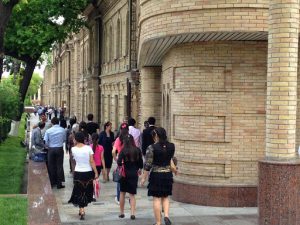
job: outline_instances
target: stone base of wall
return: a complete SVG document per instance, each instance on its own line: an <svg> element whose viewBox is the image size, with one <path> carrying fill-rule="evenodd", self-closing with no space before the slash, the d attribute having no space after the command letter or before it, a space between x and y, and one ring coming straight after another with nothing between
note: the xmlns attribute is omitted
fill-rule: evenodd
<svg viewBox="0 0 300 225"><path fill-rule="evenodd" d="M257 186L229 186L224 186L196 185L184 183L179 182L175 181L173 187L173 194L172 199L177 201L186 203L206 206L225 207L257 207Z"/></svg>
<svg viewBox="0 0 300 225"><path fill-rule="evenodd" d="M283 224L294 225L300 224L300 199L299 195L300 191L300 159L295 159L297 160L286 162L263 161L259 162L259 180L258 193L259 215L259 224L262 225L266 224L271 225Z"/></svg>

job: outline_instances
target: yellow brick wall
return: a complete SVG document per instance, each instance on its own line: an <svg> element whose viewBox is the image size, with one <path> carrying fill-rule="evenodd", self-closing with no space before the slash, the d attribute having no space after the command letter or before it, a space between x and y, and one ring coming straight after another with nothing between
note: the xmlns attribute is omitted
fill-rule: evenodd
<svg viewBox="0 0 300 225"><path fill-rule="evenodd" d="M177 179L192 183L236 185L243 184L250 184L255 185L257 181L257 160L264 156L265 146L265 115L267 64L267 42L220 42L216 43L194 43L177 46L167 53L163 61L162 74L162 81L163 93L170 95L170 128L166 122L167 110L162 120L169 132L168 136L176 145L176 154L179 160L179 165L181 172Z"/></svg>
<svg viewBox="0 0 300 225"><path fill-rule="evenodd" d="M141 10L141 18L139 22L141 31L140 32L140 39L141 44L153 38L165 36L189 33L210 32L230 32L234 31L241 32L259 32L268 30L268 7L269 1L265 0L241 0L237 1L229 0L205 1L201 0L168 0L164 1L158 0L146 0L140 2Z"/></svg>

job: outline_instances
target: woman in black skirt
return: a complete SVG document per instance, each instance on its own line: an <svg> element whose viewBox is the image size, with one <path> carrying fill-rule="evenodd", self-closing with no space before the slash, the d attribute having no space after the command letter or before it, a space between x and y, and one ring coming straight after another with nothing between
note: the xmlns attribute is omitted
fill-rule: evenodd
<svg viewBox="0 0 300 225"><path fill-rule="evenodd" d="M112 164L113 156L112 158L112 153L114 138L114 133L111 131L112 127L112 123L110 122L106 122L104 125L104 131L101 132L99 136L99 144L103 146L104 150L104 157L106 169L107 173L106 172L107 178L103 173L103 180L106 180L106 178L109 182L109 175Z"/></svg>
<svg viewBox="0 0 300 225"><path fill-rule="evenodd" d="M94 162L93 155L93 151L90 146L84 144L85 140L85 136L83 132L76 132L75 137L76 145L72 149L72 155L76 162L75 170L74 175L74 185L71 197L68 203L73 203L74 206L79 207L79 212L80 220L84 220L85 214L84 208L90 203L92 202L93 198L93 183L94 179L98 179L98 173Z"/></svg>
<svg viewBox="0 0 300 225"><path fill-rule="evenodd" d="M126 176L120 180L120 213L119 217L124 219L124 212L125 196L126 192L130 194L131 218L133 221L135 218L136 203L135 196L137 192L138 176L138 171L143 168L143 161L142 157L141 150L133 145L134 141L133 137L131 135L127 135L123 140L124 147L119 155L117 160L118 166L124 165L125 171Z"/></svg>
<svg viewBox="0 0 300 225"><path fill-rule="evenodd" d="M173 166L172 158L174 157L175 149L174 144L167 141L167 137L166 132L164 128L159 127L152 130L152 136L155 143L151 145L147 148L145 160L144 171L141 183L143 186L151 170L149 178L148 191L148 196L153 196L153 209L156 221L155 225L161 225L161 203L164 211L164 220L166 225L171 225L171 222L169 218L169 200L168 196L172 194L173 179L173 175L172 171L176 173L177 172L172 170Z"/></svg>

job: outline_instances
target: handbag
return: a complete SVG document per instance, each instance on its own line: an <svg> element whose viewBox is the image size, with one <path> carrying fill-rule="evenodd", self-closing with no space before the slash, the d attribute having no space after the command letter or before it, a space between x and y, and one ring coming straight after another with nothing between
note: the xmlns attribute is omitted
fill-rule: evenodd
<svg viewBox="0 0 300 225"><path fill-rule="evenodd" d="M116 182L120 182L120 180L125 177L126 177L125 172L124 164L121 165L123 166L118 166L113 172L113 181Z"/></svg>
<svg viewBox="0 0 300 225"><path fill-rule="evenodd" d="M94 194L95 198L98 199L100 195L100 186L99 181L100 180L96 179L94 181L93 179Z"/></svg>

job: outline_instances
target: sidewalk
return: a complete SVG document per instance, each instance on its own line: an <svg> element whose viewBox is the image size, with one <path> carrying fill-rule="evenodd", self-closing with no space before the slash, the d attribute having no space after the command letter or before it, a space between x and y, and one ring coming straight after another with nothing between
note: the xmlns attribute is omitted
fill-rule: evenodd
<svg viewBox="0 0 300 225"><path fill-rule="evenodd" d="M155 222L152 209L152 199L147 197L147 188L138 188L138 192L136 197L137 201L136 221L130 220L130 213L128 200L126 200L125 209L125 219L118 219L119 207L114 201L115 193L115 183L111 181L106 183L101 183L101 189L100 198L95 202L90 204L86 209L86 218L83 222L79 220L78 209L71 204L67 203L71 195L73 186L72 181L72 176L69 172L69 155L65 154L64 163L64 168L66 180L66 188L58 190L54 188L53 191L55 195L62 224L67 225L87 224L88 225L123 225L127 224L144 225L151 225ZM171 201L170 218L174 225L257 225L257 208L230 208L210 207L198 206ZM112 166L115 167L115 162Z"/></svg>

